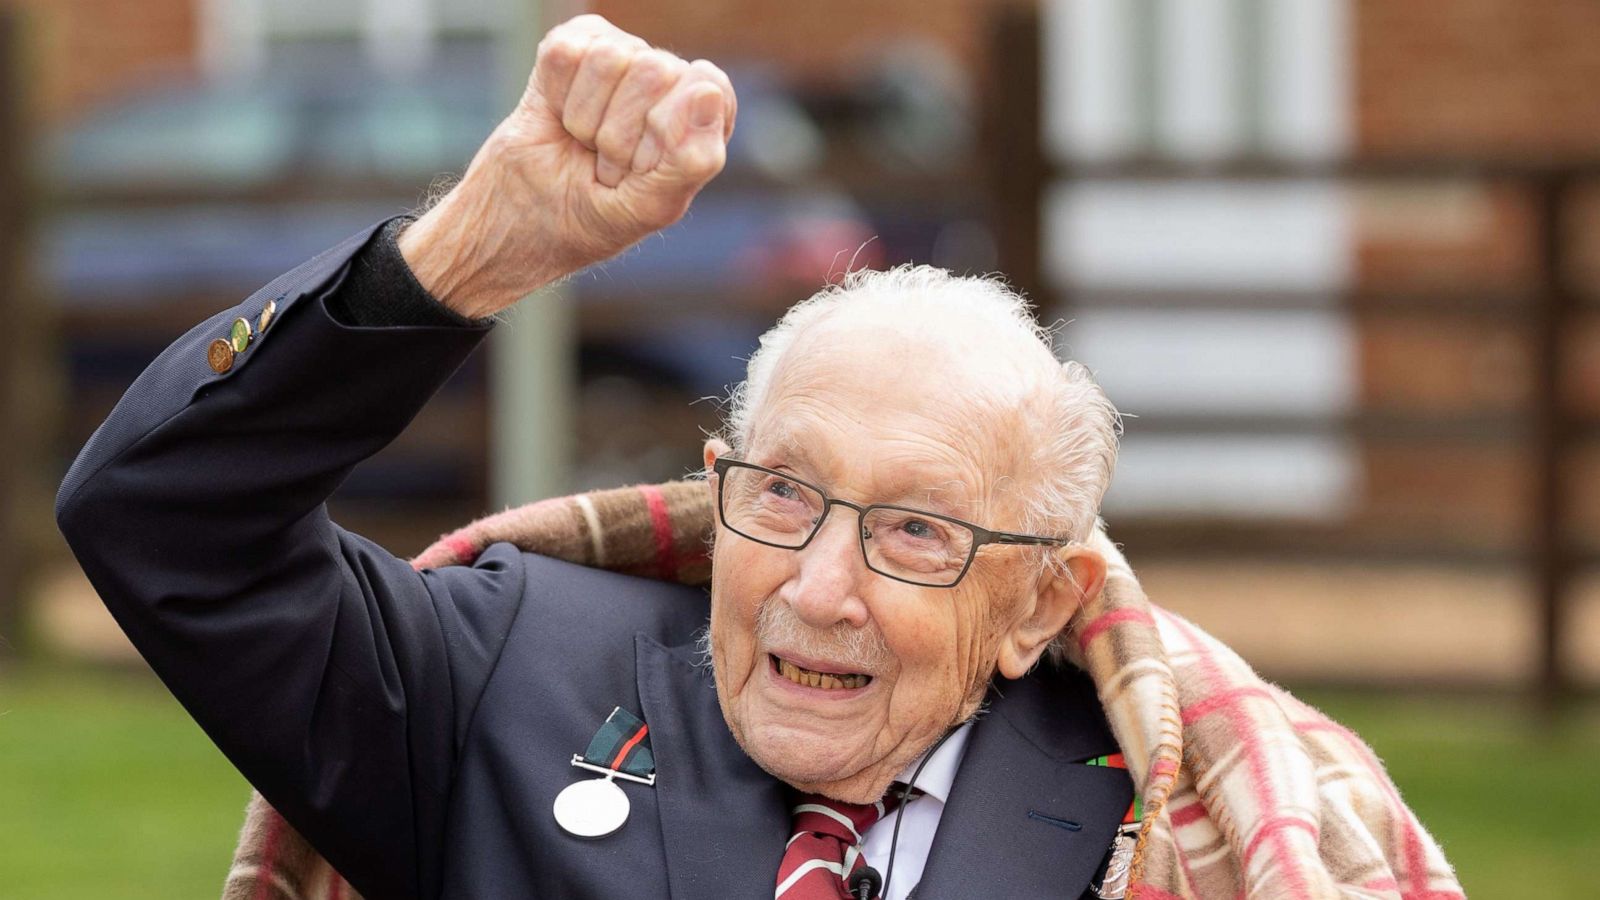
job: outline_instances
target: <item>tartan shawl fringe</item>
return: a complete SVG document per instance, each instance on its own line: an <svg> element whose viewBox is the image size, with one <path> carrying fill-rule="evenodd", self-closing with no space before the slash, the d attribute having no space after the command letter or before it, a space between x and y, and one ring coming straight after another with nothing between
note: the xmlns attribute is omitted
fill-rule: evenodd
<svg viewBox="0 0 1600 900"><path fill-rule="evenodd" d="M1100 524L1091 541L1109 565L1104 590L1076 613L1045 664L1076 666L1090 675L1143 805L1129 898L1184 900L1203 898L1401 898L1405 900L1464 900L1464 894L1440 848L1404 803L1376 756L1359 737L1260 677L1233 652L1190 622L1149 602L1127 561ZM531 552L625 573L694 585L709 584L713 504L703 481L682 481L601 491L541 501L488 516L443 536L411 562L418 569L471 564L489 545L505 541ZM360 900L358 893L258 794L252 796L222 900Z"/></svg>

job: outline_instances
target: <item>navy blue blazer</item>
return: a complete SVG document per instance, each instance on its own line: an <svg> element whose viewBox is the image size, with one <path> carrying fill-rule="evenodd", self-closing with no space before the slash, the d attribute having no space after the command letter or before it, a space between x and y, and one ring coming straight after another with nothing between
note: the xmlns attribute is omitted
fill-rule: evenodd
<svg viewBox="0 0 1600 900"><path fill-rule="evenodd" d="M494 544L473 566L421 571L330 520L324 502L353 466L391 441L492 327L362 327L332 318L326 302L373 231L368 228L186 333L148 366L85 446L61 486L55 507L59 526L106 605L159 676L244 776L359 890L371 898L770 897L789 825L783 787L742 753L725 725L708 672L696 663L693 639L708 617L704 591L585 568ZM1082 762L1115 749L1090 682L1079 673L1043 669L1025 679L998 682L974 730L929 858L917 899L1078 897L1102 861L1132 794L1126 773ZM569 836L554 821L551 804L562 787L592 775L568 764L618 704L648 721L657 769L655 786L621 782L633 812L619 833L593 842ZM239 315L254 319L269 301L277 302L277 318L225 374L207 365L207 346Z"/></svg>

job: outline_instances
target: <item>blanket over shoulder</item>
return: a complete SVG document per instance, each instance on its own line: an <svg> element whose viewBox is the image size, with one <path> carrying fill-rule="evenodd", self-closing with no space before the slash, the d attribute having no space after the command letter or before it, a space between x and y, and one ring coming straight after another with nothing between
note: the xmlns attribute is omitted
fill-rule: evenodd
<svg viewBox="0 0 1600 900"><path fill-rule="evenodd" d="M1465 898L1440 848L1404 803L1375 754L1359 737L1262 678L1228 648L1188 621L1149 602L1130 566L1101 528L1092 540L1109 564L1105 589L1077 613L1044 664L1078 666L1091 676L1144 806L1129 898L1403 898L1413 900ZM703 483L676 482L596 492L537 502L491 515L444 536L411 562L417 569L470 564L492 543L508 542L530 552L627 573L695 584L707 584L711 566L705 552L714 514ZM223 900L355 898L350 886L257 793L251 800Z"/></svg>

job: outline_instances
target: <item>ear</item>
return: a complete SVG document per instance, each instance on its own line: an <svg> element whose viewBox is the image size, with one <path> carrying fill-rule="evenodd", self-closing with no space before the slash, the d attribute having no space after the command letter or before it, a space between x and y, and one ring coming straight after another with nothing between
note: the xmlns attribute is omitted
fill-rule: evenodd
<svg viewBox="0 0 1600 900"><path fill-rule="evenodd" d="M716 484L712 466L718 458L731 452L731 447L724 441L716 437L710 437L705 442L703 448L703 456L705 468L705 477L704 482L711 493L712 501L716 503Z"/></svg>
<svg viewBox="0 0 1600 900"><path fill-rule="evenodd" d="M1052 640L1060 634L1080 607L1099 593L1104 585L1106 566L1104 558L1092 548L1076 546L1056 550L1057 560L1040 575L1031 604L1024 607L1021 616L1002 637L997 662L998 671L1008 679L1021 678L1031 670Z"/></svg>
<svg viewBox="0 0 1600 900"><path fill-rule="evenodd" d="M710 437L705 442L703 448L703 457L708 476L716 459L731 452L731 447L722 439L715 437Z"/></svg>

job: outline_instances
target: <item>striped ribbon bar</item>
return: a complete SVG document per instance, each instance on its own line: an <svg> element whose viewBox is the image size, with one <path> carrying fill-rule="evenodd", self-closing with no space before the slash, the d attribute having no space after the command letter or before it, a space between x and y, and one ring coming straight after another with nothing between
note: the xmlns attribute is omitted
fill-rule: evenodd
<svg viewBox="0 0 1600 900"><path fill-rule="evenodd" d="M1088 761L1089 765L1122 769L1126 771L1128 767L1122 753L1097 757ZM1142 817L1142 802L1140 797L1136 794L1123 820L1123 824L1131 824L1140 822Z"/></svg>
<svg viewBox="0 0 1600 900"><path fill-rule="evenodd" d="M583 761L598 767L645 778L654 772L653 754L648 733L648 725L641 719L621 707L616 707L591 740L583 756Z"/></svg>

